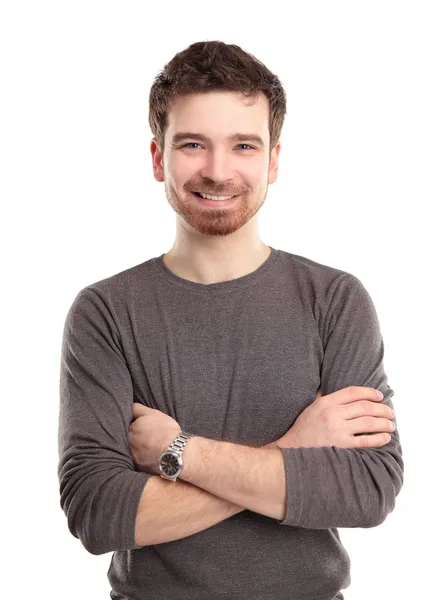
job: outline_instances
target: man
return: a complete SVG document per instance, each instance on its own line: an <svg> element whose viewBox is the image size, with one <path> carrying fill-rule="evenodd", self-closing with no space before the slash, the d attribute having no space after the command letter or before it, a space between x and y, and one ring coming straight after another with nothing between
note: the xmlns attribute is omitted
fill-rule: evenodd
<svg viewBox="0 0 447 600"><path fill-rule="evenodd" d="M383 365L384 348L374 303L358 278L351 274L269 246L260 240L256 215L278 173L279 139L286 108L285 94L278 79L261 63L238 47L220 42L195 43L175 56L153 83L150 96L151 149L154 177L165 186L166 197L176 213L176 239L169 252L81 289L67 314L62 347L58 470L62 506L71 531L93 555L114 551L108 573L112 599L277 600L339 600L350 581L350 561L336 528L378 526L392 509L403 482L402 450L394 423L390 389Z"/></svg>

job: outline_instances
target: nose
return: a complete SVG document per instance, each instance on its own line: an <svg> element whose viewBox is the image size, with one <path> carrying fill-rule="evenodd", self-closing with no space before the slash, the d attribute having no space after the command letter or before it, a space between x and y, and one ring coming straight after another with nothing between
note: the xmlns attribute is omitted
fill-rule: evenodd
<svg viewBox="0 0 447 600"><path fill-rule="evenodd" d="M232 176L232 172L231 159L224 150L215 149L208 152L204 160L204 164L200 172L203 179L208 179L218 183L226 182L230 180Z"/></svg>

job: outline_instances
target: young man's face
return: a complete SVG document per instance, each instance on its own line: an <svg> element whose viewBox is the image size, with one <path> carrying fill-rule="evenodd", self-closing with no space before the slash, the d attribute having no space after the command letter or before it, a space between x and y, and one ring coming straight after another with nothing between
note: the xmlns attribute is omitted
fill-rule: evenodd
<svg viewBox="0 0 447 600"><path fill-rule="evenodd" d="M262 93L256 102L233 92L211 92L188 95L178 98L169 112L165 137L165 151L162 157L155 142L151 143L155 179L165 182L166 195L170 204L185 222L186 229L190 227L203 234L224 236L233 233L248 222L257 212L264 202L269 184L276 182L278 156L280 148L279 142L269 157L269 108L267 99ZM219 196L238 195L234 199L223 203L201 200L193 192L208 193ZM243 134L239 139L229 139L233 134ZM259 141L244 136L258 135ZM179 134L188 133L187 137L179 140Z"/></svg>

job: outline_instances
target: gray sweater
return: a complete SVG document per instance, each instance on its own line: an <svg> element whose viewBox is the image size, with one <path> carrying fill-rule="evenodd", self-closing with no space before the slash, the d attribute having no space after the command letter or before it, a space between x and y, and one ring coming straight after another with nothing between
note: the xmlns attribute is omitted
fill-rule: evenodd
<svg viewBox="0 0 447 600"><path fill-rule="evenodd" d="M206 285L181 278L164 266L162 255L80 289L67 314L62 340L58 450L59 460L60 505L66 515L69 530L92 555L113 552L107 576L112 589L109 597L119 600L342 600L342 592L350 583L350 561L336 528L376 527L395 507L395 500L403 484L402 450L396 428L388 445L372 449L326 447L281 449L285 467L287 495L286 514L282 522L247 509L205 530L179 540L139 548L135 542L135 520L142 491L151 474L137 471L129 452L128 433L134 401L162 411L176 419L183 430L208 438L259 447L281 437L306 407L315 400L319 386L323 396L350 385L380 388L389 407L393 393L384 370L384 346L374 305L367 290L355 275L273 247L268 259L252 273L235 279Z"/></svg>

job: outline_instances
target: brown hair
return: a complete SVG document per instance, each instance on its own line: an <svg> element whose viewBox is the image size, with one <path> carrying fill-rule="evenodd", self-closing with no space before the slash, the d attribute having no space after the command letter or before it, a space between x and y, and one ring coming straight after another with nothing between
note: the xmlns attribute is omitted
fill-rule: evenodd
<svg viewBox="0 0 447 600"><path fill-rule="evenodd" d="M168 111L177 97L192 93L203 93L220 90L240 92L245 96L257 99L260 93L265 93L269 103L270 154L279 140L286 112L286 95L279 78L275 75L260 61L234 44L227 44L221 41L207 41L194 43L174 56L171 60L156 77L151 88L149 98L149 123L154 137L163 154Z"/></svg>

